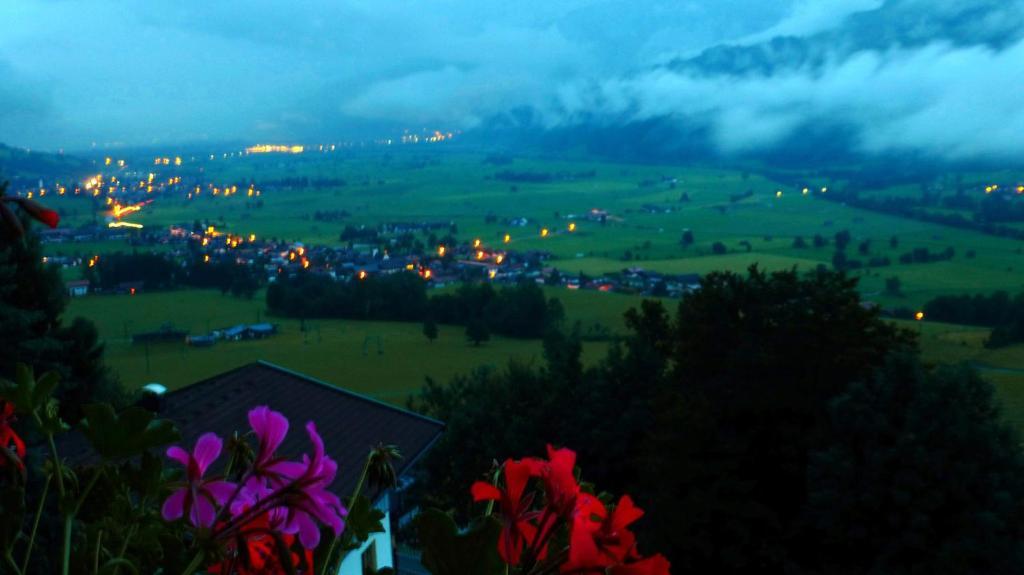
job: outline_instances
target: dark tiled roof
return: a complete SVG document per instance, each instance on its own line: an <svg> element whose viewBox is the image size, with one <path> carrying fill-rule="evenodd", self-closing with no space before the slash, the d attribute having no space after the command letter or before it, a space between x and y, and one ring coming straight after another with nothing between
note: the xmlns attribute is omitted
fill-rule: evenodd
<svg viewBox="0 0 1024 575"><path fill-rule="evenodd" d="M284 414L290 421L289 432L279 451L282 456L297 457L312 450L305 428L306 422L313 421L324 442L326 453L338 462L339 472L331 490L343 496L353 491L370 448L380 442L397 445L404 457L395 463L399 476L441 435L444 426L442 422L360 395L272 364L261 361L243 366L166 394L159 416L173 420L182 432L182 444L190 449L201 434L212 430L226 441L236 431L243 433L249 430L247 414L252 407L265 405Z"/></svg>

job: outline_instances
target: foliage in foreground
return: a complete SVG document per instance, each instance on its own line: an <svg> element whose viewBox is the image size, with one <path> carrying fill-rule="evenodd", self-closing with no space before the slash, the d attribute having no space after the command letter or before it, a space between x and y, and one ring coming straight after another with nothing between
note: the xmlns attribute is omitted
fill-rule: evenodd
<svg viewBox="0 0 1024 575"><path fill-rule="evenodd" d="M861 305L854 281L832 272L767 274L755 269L746 274L711 274L698 292L685 296L673 318L660 303L648 302L627 317L632 333L596 366L583 367L578 337L553 334L545 343L546 362L538 367L514 363L504 370L480 370L444 386L429 383L413 404L449 424L445 435L424 461L424 496L469 517L460 486L477 478L473 462L499 454L542 450L539 438L577 447L591 479L609 490L632 493L648 513L639 529L647 542L666 554L676 570L703 573L1015 573L1024 569L1024 458L1017 437L999 417L990 385L969 369L930 369L919 364L914 335L880 319L876 311Z"/></svg>

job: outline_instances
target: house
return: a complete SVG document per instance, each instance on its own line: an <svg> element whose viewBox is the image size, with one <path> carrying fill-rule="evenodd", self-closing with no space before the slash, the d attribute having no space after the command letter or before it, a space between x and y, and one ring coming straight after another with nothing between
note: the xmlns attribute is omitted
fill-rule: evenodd
<svg viewBox="0 0 1024 575"><path fill-rule="evenodd" d="M70 297L78 297L87 295L89 291L90 283L88 280L73 280L65 283L66 289Z"/></svg>
<svg viewBox="0 0 1024 575"><path fill-rule="evenodd" d="M343 561L338 575L361 575L385 568L398 568L392 534L400 520L407 520L415 510L403 508L401 492L412 482L407 472L439 438L444 428L441 422L260 360L160 396L156 403L161 416L173 420L181 432L183 445L192 445L201 434L212 431L225 438L248 429L247 413L254 406L265 405L284 414L291 421L291 430L278 451L287 454L303 453L309 449L308 439L301 427L308 421L315 422L329 455L338 462L338 474L330 489L342 498L353 492L369 450L380 442L397 446L404 457L394 463L400 489L371 494L375 506L385 513L384 532L372 534L362 547L349 553Z"/></svg>

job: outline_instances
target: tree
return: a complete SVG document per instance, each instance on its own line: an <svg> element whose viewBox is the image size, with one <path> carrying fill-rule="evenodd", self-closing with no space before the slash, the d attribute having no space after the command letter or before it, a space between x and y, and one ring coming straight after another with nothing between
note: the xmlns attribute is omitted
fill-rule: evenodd
<svg viewBox="0 0 1024 575"><path fill-rule="evenodd" d="M712 252L717 255L721 255L726 253L727 249L724 243L720 242L714 242L712 245Z"/></svg>
<svg viewBox="0 0 1024 575"><path fill-rule="evenodd" d="M852 238L850 232L847 230L841 230L835 234L835 243L837 251L845 251Z"/></svg>
<svg viewBox="0 0 1024 575"><path fill-rule="evenodd" d="M13 378L16 364L20 362L32 366L39 372L54 370L62 377L56 394L62 401L62 417L73 423L81 418L81 405L99 400L123 402L123 393L116 379L103 364L103 347L94 324L78 317L69 326L62 322L68 299L58 268L44 263L38 237L29 229L21 239L0 240L0 377Z"/></svg>
<svg viewBox="0 0 1024 575"><path fill-rule="evenodd" d="M815 234L813 237L813 244L815 248L820 248L826 246L829 241L819 234Z"/></svg>
<svg viewBox="0 0 1024 575"><path fill-rule="evenodd" d="M913 357L896 357L875 375L855 384L833 402L828 410L830 445L811 451L808 472L809 490L798 536L806 543L805 567L816 573L1019 573L1024 571L1024 555L1020 542L1024 533L1024 508L1015 503L1024 500L1024 462L1017 435L1001 420L991 385L967 368L943 368L928 374Z"/></svg>
<svg viewBox="0 0 1024 575"><path fill-rule="evenodd" d="M693 232L689 229L685 229L682 234L680 242L684 248L688 247L694 243L694 237Z"/></svg>
<svg viewBox="0 0 1024 575"><path fill-rule="evenodd" d="M432 343L438 338L439 332L437 324L432 317L428 316L423 325L423 335Z"/></svg>
<svg viewBox="0 0 1024 575"><path fill-rule="evenodd" d="M869 254L870 250L870 239L865 239L858 244L858 251L861 255L865 255Z"/></svg>
<svg viewBox="0 0 1024 575"><path fill-rule="evenodd" d="M793 242L793 248L799 249L803 249L807 248L807 243L805 239L801 236L795 236Z"/></svg>
<svg viewBox="0 0 1024 575"><path fill-rule="evenodd" d="M480 318L472 318L467 324L465 333L467 338L477 347L490 339L490 330L486 322Z"/></svg>

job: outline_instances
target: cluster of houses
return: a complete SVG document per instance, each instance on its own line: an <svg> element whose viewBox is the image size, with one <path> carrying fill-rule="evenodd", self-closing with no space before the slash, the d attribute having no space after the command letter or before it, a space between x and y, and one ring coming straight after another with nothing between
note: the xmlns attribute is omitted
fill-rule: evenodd
<svg viewBox="0 0 1024 575"><path fill-rule="evenodd" d="M262 339L271 337L277 333L278 329L277 324L265 323L241 324L212 331L208 334L191 336L185 338L186 343L194 347L211 347L219 341L236 341Z"/></svg>

